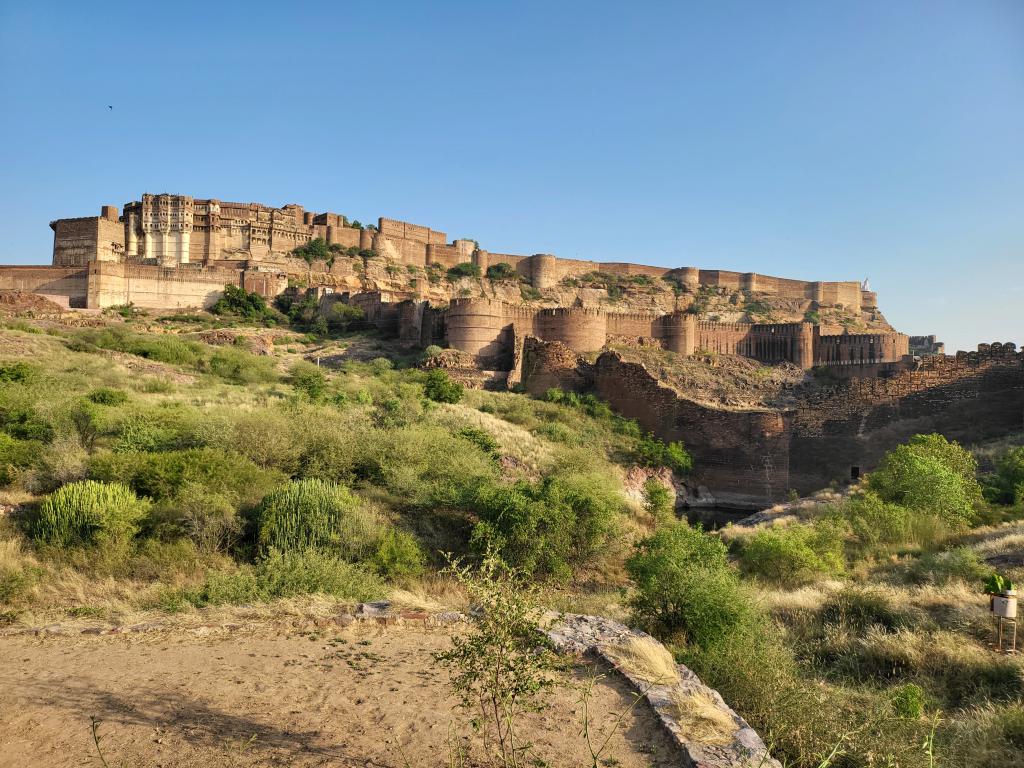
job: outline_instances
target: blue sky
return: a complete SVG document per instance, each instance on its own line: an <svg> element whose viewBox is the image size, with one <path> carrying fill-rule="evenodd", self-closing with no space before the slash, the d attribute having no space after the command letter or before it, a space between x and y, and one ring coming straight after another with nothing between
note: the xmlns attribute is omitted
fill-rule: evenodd
<svg viewBox="0 0 1024 768"><path fill-rule="evenodd" d="M826 280L869 278L891 323L908 333L938 333L954 350L993 340L1024 340L1024 1L986 0L630 3L574 2L86 3L0 2L0 263L47 263L51 253L51 218L97 214L99 206L162 191L341 212L368 221L385 214L479 240L489 250L745 271Z"/></svg>

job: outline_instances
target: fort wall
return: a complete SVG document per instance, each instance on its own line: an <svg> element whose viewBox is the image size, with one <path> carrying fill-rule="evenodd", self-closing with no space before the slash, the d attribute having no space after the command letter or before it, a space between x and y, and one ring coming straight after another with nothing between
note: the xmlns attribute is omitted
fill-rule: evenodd
<svg viewBox="0 0 1024 768"><path fill-rule="evenodd" d="M0 266L0 290L18 290L42 295L67 297L70 307L84 308L86 304L88 271L85 267L11 266Z"/></svg>
<svg viewBox="0 0 1024 768"><path fill-rule="evenodd" d="M926 358L915 368L895 371L887 378L860 378L838 381L833 387L806 398L794 409L775 411L729 410L704 406L680 396L657 381L641 364L625 362L616 352L605 352L592 367L560 346L527 339L523 357L523 385L534 394L553 386L581 391L591 389L623 415L633 419L665 441L683 440L696 461L697 481L710 489L720 504L752 508L781 500L790 488L805 494L834 482L844 482L872 469L885 453L915 434L936 432L966 445L1024 430L1024 355L1009 344L982 345L978 352Z"/></svg>

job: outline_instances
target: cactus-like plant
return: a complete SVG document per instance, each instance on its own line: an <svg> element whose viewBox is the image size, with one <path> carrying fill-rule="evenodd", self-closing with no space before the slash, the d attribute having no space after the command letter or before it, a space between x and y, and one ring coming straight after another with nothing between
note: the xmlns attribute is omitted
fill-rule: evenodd
<svg viewBox="0 0 1024 768"><path fill-rule="evenodd" d="M66 546L123 541L131 538L138 532L138 523L146 514L149 504L147 500L138 498L128 486L120 483L108 483L86 480L65 485L46 498L39 507L30 522L30 533L34 539L53 545Z"/></svg>
<svg viewBox="0 0 1024 768"><path fill-rule="evenodd" d="M261 550L275 549L284 552L311 549L330 549L348 560L359 560L371 554L381 534L381 526L373 513L344 486L317 479L305 479L291 482L266 496L261 503L258 512L258 539Z"/></svg>

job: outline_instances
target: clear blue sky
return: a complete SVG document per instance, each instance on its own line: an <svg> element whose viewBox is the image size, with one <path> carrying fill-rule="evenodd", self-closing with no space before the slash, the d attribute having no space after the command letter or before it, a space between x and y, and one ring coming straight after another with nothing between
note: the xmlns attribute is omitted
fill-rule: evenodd
<svg viewBox="0 0 1024 768"><path fill-rule="evenodd" d="M50 219L95 214L102 203L122 204L150 190L332 210L368 221L385 214L477 239L490 250L748 271L813 279L870 279L891 322L906 333L938 333L954 350L997 339L1024 343L1024 1L1006 0L607 3L591 2L66 3L0 1L0 263L47 263L51 255Z"/></svg>

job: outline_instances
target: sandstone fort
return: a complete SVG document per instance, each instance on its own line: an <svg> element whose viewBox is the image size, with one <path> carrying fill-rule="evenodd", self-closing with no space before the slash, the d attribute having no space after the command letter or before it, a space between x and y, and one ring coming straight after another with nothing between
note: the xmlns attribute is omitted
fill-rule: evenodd
<svg viewBox="0 0 1024 768"><path fill-rule="evenodd" d="M167 194L147 194L121 208L102 206L100 215L51 221L54 236L51 266L0 266L0 287L45 295L70 309L94 310L123 305L154 309L209 307L229 284L272 298L287 293L317 300L324 309L339 301L360 307L371 324L413 346L443 345L459 352L465 374L489 386L518 386L539 394L549 387L592 391L660 437L684 440L698 459L699 481L689 500L756 506L784 495L858 477L890 447L916 433L937 431L966 443L1020 429L1024 404L1021 355L1011 343L984 344L975 352L946 356L934 337L910 337L889 326L867 281L807 281L686 266L670 268L488 251L474 240L387 217L368 227L336 213L313 213L296 204L276 207ZM789 385L785 399L711 403L697 387L667 383L636 357L643 349L708 360L738 356L766 366L789 366L809 373ZM320 256L300 258L295 250L316 242Z"/></svg>

